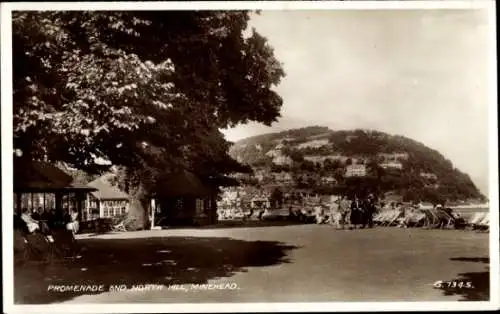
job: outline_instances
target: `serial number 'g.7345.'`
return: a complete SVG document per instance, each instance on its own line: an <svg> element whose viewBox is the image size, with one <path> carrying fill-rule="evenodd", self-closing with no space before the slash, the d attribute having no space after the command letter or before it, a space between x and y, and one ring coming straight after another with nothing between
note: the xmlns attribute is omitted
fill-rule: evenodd
<svg viewBox="0 0 500 314"><path fill-rule="evenodd" d="M439 280L434 283L433 286L435 288L448 289L446 288L459 289L474 289L474 286L473 286L471 281L462 281L458 280L444 281Z"/></svg>

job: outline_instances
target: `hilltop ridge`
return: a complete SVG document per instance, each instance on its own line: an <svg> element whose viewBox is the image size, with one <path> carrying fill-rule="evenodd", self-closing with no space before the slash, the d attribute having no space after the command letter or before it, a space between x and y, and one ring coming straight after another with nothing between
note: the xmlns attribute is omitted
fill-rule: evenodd
<svg viewBox="0 0 500 314"><path fill-rule="evenodd" d="M286 186L306 187L321 191L332 191L341 186L345 186L357 181L357 185L369 182L380 193L398 193L407 201L424 201L437 203L463 201L482 201L486 200L467 174L463 173L439 152L426 146L422 143L400 135L393 135L373 130L342 130L336 131L320 126L312 126L303 128L259 135L236 141L230 150L231 156L239 161L252 167L255 173L254 180L260 184L271 183Z"/></svg>

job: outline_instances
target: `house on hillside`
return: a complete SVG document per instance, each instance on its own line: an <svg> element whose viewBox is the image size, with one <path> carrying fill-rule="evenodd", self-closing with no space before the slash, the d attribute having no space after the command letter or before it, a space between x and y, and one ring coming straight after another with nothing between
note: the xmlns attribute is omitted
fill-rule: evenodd
<svg viewBox="0 0 500 314"><path fill-rule="evenodd" d="M248 180L252 179L252 174L248 173L234 173L229 176L230 177L237 180Z"/></svg>
<svg viewBox="0 0 500 314"><path fill-rule="evenodd" d="M302 143L297 146L298 149L311 148L319 148L325 146L326 146L329 144L329 140L327 139L319 139L315 140L312 140Z"/></svg>
<svg viewBox="0 0 500 314"><path fill-rule="evenodd" d="M350 141L354 140L358 138L358 135L352 134L354 135L346 135L345 139L347 143L348 142L352 142Z"/></svg>
<svg viewBox="0 0 500 314"><path fill-rule="evenodd" d="M250 201L250 208L255 209L260 209L271 208L271 201L269 197L263 196L254 196Z"/></svg>
<svg viewBox="0 0 500 314"><path fill-rule="evenodd" d="M334 161L338 161L342 163L345 163L349 158L348 156L344 156L339 154L333 154L331 155L327 155L323 156L319 155L308 155L304 156L304 160L306 160L310 161L314 163L323 165L324 164L326 160Z"/></svg>
<svg viewBox="0 0 500 314"><path fill-rule="evenodd" d="M97 190L92 192L88 196L86 209L83 214L83 220L88 220L96 218L109 218L119 216L129 212L129 208L130 204L129 195L119 189L118 187L111 184L110 180L113 175L111 174L106 174L87 184L88 186Z"/></svg>
<svg viewBox="0 0 500 314"><path fill-rule="evenodd" d="M279 156L274 157L272 162L277 165L291 165L293 164L293 160L288 156L281 155Z"/></svg>
<svg viewBox="0 0 500 314"><path fill-rule="evenodd" d="M321 178L321 183L326 185L330 185L337 184L337 179L336 181L335 177L331 176L325 176Z"/></svg>
<svg viewBox="0 0 500 314"><path fill-rule="evenodd" d="M403 167L402 163L392 161L394 162L386 162L379 164L380 167L384 169L397 169L402 170L403 168Z"/></svg>
<svg viewBox="0 0 500 314"><path fill-rule="evenodd" d="M264 169L257 169L259 170L255 170L254 175L255 179L259 180L258 181L258 182L262 182L268 179L270 179L269 171Z"/></svg>
<svg viewBox="0 0 500 314"><path fill-rule="evenodd" d="M437 175L433 173L427 172L421 172L420 174L420 178L421 177L425 179L433 180L437 180Z"/></svg>
<svg viewBox="0 0 500 314"><path fill-rule="evenodd" d="M312 181L317 182L321 180L320 174L316 173L308 172L305 172L298 174L295 179L296 183L301 182L308 182Z"/></svg>
<svg viewBox="0 0 500 314"><path fill-rule="evenodd" d="M386 161L404 160L408 160L409 158L409 154L406 152L398 152L394 153L380 153L376 155Z"/></svg>
<svg viewBox="0 0 500 314"><path fill-rule="evenodd" d="M345 177L363 177L367 175L367 169L366 165L362 164L354 164L346 166Z"/></svg>
<svg viewBox="0 0 500 314"><path fill-rule="evenodd" d="M282 152L285 147L285 145L281 143L277 145L273 148L274 149L269 150L265 155L269 157L275 158L278 157L283 156L283 154Z"/></svg>
<svg viewBox="0 0 500 314"><path fill-rule="evenodd" d="M280 172L278 173L274 173L274 180L279 183L288 184L293 184L294 182L292 174L289 172Z"/></svg>
<svg viewBox="0 0 500 314"><path fill-rule="evenodd" d="M351 160L353 164L366 164L368 162L368 158L364 157L351 157Z"/></svg>
<svg viewBox="0 0 500 314"><path fill-rule="evenodd" d="M286 146L282 143L278 144L275 148L275 149L280 151L284 149L285 147Z"/></svg>
<svg viewBox="0 0 500 314"><path fill-rule="evenodd" d="M282 155L281 151L280 150L272 149L273 150L269 150L265 155L272 158L278 157Z"/></svg>
<svg viewBox="0 0 500 314"><path fill-rule="evenodd" d="M316 164L322 164L325 158L323 157L325 156L308 155L307 155L303 157L305 159L303 160L309 161Z"/></svg>

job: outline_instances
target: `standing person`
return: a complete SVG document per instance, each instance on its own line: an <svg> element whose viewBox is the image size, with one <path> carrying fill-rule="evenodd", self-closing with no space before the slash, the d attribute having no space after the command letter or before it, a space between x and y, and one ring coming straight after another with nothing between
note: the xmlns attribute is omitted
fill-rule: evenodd
<svg viewBox="0 0 500 314"><path fill-rule="evenodd" d="M368 220L368 198L363 198L361 201L360 212L359 217L360 215L360 221L361 227L362 229L366 228L366 227Z"/></svg>
<svg viewBox="0 0 500 314"><path fill-rule="evenodd" d="M361 220L361 207L362 205L360 201L355 194L354 198L351 203L351 210L350 214L351 226L352 226L356 229L359 224L360 226Z"/></svg>
<svg viewBox="0 0 500 314"><path fill-rule="evenodd" d="M339 222L338 222L341 229L344 229L348 219L349 209L350 206L347 197L343 195L340 199L339 202L338 206L339 216Z"/></svg>
<svg viewBox="0 0 500 314"><path fill-rule="evenodd" d="M365 208L366 222L368 226L368 228L373 228L373 216L375 212L376 209L375 204L375 199L373 195L371 194L370 194L367 200L367 202Z"/></svg>
<svg viewBox="0 0 500 314"><path fill-rule="evenodd" d="M328 205L329 213L329 218L327 222L332 225L338 224L339 222L339 217L338 219L339 212L338 208L339 206L340 198L334 201L333 202L331 198L330 201Z"/></svg>
<svg viewBox="0 0 500 314"><path fill-rule="evenodd" d="M263 216L265 212L265 207L264 209L263 205L261 205L259 210L258 217L259 220L263 220Z"/></svg>
<svg viewBox="0 0 500 314"><path fill-rule="evenodd" d="M322 205L316 205L318 206L314 206L314 215L316 224L322 224L323 222L323 210L321 206Z"/></svg>

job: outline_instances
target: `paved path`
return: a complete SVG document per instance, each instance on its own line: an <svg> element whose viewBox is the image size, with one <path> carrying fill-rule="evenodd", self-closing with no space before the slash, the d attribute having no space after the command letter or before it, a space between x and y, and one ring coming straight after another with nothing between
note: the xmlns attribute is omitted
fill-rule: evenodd
<svg viewBox="0 0 500 314"><path fill-rule="evenodd" d="M368 230L333 230L328 226L304 225L300 226L236 229L202 230L170 230L124 234L119 237L143 236L148 237L161 237L168 236L227 237L249 241L278 241L298 247L288 252L287 257L291 262L264 267L250 267L228 278L214 279L208 281L214 283L234 283L222 291L202 291L188 287L188 291L176 291L166 288L161 291L114 293L104 293L100 295L78 297L71 302L226 302L345 301L452 301L461 299L460 295L445 296L442 291L432 288L432 284L438 280L448 280L458 278L460 273L472 273L483 274L487 265L473 258L488 258L488 235L465 231L380 228ZM238 285L238 290L231 290L234 286Z"/></svg>
<svg viewBox="0 0 500 314"><path fill-rule="evenodd" d="M161 284L162 290L114 292L66 297L55 300L53 293L47 302L87 303L146 302L168 303L201 302L265 302L348 301L453 301L465 298L483 298L488 280L488 235L469 231L380 228L361 230L337 230L325 225L297 225L291 226L244 228L159 230L103 235L80 240L95 255L77 278L88 279L93 283L120 284L122 279L128 284ZM431 286L436 280L450 280L460 278L471 280L478 286L475 291L456 291L447 295ZM204 290L190 284L226 284L223 290ZM49 283L73 284L75 279L55 279ZM183 286L168 286L172 283L183 283ZM79 268L71 270L71 274L81 272ZM114 259L106 257L110 251ZM210 289L214 286L201 286Z"/></svg>

